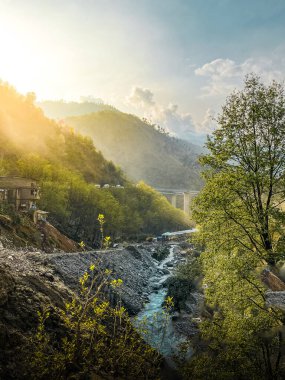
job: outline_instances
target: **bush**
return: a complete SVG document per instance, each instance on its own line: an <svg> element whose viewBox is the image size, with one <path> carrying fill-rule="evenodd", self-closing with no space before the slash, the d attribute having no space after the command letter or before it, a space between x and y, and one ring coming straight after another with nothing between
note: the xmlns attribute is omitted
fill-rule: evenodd
<svg viewBox="0 0 285 380"><path fill-rule="evenodd" d="M123 282L119 279L110 280L110 270L95 275L95 265L91 265L88 271L80 279L80 292L78 297L74 297L71 301L65 304L64 310L53 309L53 319L57 319L62 333L58 335L58 329L51 330L48 323L51 315L49 310L39 313L39 323L37 331L31 342L31 355L28 367L24 378L41 379L87 379L96 374L107 374L113 378L122 377L126 379L157 379L159 375L160 361L160 355L145 343L140 335L135 331L125 310L119 303L113 309L104 296L105 291L109 286L116 292Z"/></svg>

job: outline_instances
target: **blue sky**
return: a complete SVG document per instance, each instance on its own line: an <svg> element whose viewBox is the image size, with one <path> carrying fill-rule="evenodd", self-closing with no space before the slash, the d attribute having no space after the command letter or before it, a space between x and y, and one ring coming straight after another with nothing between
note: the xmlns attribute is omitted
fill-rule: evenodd
<svg viewBox="0 0 285 380"><path fill-rule="evenodd" d="M0 43L1 49L0 78L13 84L20 92L35 91L39 99L78 99L82 96L99 97L125 111L147 117L183 137L191 139L195 136L210 131L212 127L211 116L219 110L227 94L235 88L239 88L246 73L253 71L261 75L265 82L274 79L283 81L285 72L285 1L273 0L125 0L0 0Z"/></svg>

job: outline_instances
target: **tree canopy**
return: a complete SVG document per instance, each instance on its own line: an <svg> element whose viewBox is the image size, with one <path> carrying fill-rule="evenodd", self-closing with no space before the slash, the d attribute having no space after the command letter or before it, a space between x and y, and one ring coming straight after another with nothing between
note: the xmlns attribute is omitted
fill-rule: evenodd
<svg viewBox="0 0 285 380"><path fill-rule="evenodd" d="M41 110L33 105L34 97L31 93L26 96L19 95L11 86L0 82L0 142L1 146L0 163L0 175L16 175L32 178L38 181L41 187L41 198L38 205L43 209L50 212L49 218L62 232L78 241L82 240L91 245L98 243L100 231L97 219L99 213L105 214L107 222L106 233L113 237L120 236L125 238L143 236L147 234L157 234L169 230L184 229L189 225L182 211L174 209L164 197L154 191L148 186L141 183L137 186L130 183L121 170L110 161L106 160L96 148L90 138L77 133L71 128L58 124L44 116ZM102 185L109 184L109 188L96 188L98 184Z"/></svg>
<svg viewBox="0 0 285 380"><path fill-rule="evenodd" d="M208 342L207 349L195 357L190 368L196 374L195 378L224 379L282 378L284 374L283 314L278 310L268 306L266 302L266 288L261 279L261 272L268 267L276 269L276 263L284 257L284 216L282 205L284 201L285 149L285 104L283 85L273 82L266 87L256 75L246 77L243 90L231 93L217 119L218 128L207 141L208 153L200 159L204 169L205 186L195 201L193 215L199 225L198 240L205 246L201 257L204 277L205 298L209 313L200 327L203 338ZM205 370L210 368L211 374Z"/></svg>
<svg viewBox="0 0 285 380"><path fill-rule="evenodd" d="M283 240L283 228L284 214L281 206L285 199L285 138L285 102L283 86L275 82L267 86L261 83L258 77L252 75L247 77L243 91L237 91L229 96L218 119L219 127L208 140L207 147L210 153L203 157L201 161L207 167L204 173L207 185L197 204L197 211L196 216L199 222L199 202L215 203L209 208L219 215L220 225L230 223L233 228L233 238L241 248L250 250L260 257L272 264L281 257L284 249Z"/></svg>

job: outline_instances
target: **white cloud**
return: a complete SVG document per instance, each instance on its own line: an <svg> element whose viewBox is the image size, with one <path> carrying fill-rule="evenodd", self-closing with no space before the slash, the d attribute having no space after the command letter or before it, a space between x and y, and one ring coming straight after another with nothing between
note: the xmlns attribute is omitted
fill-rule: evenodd
<svg viewBox="0 0 285 380"><path fill-rule="evenodd" d="M229 58L225 59L219 58L205 64L194 71L197 76L205 77L208 83L202 88L203 96L222 95L227 94L235 88L239 88L242 84L245 75L253 72L256 74L261 76L264 82L268 82L274 79L281 81L284 77L284 71L282 72L280 65L280 61L277 56L270 59L264 58L254 59L250 58L241 63L237 63ZM284 67L284 62L282 62L282 63Z"/></svg>
<svg viewBox="0 0 285 380"><path fill-rule="evenodd" d="M167 130L173 133L178 137L183 138L187 138L187 135L192 132L196 132L196 127L193 121L191 114L187 113L181 113L178 108L178 105L170 103L167 107L160 106L156 105L156 106L152 111L152 117L155 122L159 124Z"/></svg>
<svg viewBox="0 0 285 380"><path fill-rule="evenodd" d="M154 106L155 102L154 104L153 98L154 94L148 89L143 88L139 87L133 87L131 93L127 99L127 102L136 107L137 108L142 108L152 106Z"/></svg>
<svg viewBox="0 0 285 380"><path fill-rule="evenodd" d="M229 59L223 59L219 58L209 63L204 64L202 67L198 68L195 70L195 74L201 76L209 76L213 78L226 77L231 77L236 75L238 70L237 71L238 68L234 61L233 61Z"/></svg>
<svg viewBox="0 0 285 380"><path fill-rule="evenodd" d="M191 114L181 112L177 104L170 103L168 106L164 106L155 102L153 92L149 89L137 87L134 87L131 91L130 95L126 98L127 102L136 108L141 110L146 118L151 120L151 122L159 125L172 135L189 141L203 143L206 134L213 129L210 126L210 119L212 114L209 109L201 125L194 122Z"/></svg>
<svg viewBox="0 0 285 380"><path fill-rule="evenodd" d="M192 117L189 113L184 113L180 112L177 104L173 104L171 103L166 107L159 104L154 101L154 95L152 91L146 88L134 87L131 92L131 93L127 98L127 102L136 108L140 108L144 113L144 117L151 120L152 123L158 124L173 135L182 138L191 140L190 135L195 134L197 129Z"/></svg>
<svg viewBox="0 0 285 380"><path fill-rule="evenodd" d="M215 115L215 112L210 108L209 107L206 111L206 112L200 127L200 131L206 133L206 134L210 134L216 127L216 123L214 119Z"/></svg>

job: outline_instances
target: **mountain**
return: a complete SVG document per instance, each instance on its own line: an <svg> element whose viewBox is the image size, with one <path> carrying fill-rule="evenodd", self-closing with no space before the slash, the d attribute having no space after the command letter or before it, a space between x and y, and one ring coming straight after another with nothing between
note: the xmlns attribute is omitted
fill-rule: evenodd
<svg viewBox="0 0 285 380"><path fill-rule="evenodd" d="M35 98L33 94L21 95L9 85L0 82L0 176L10 175L31 178L38 182L41 188L41 198L38 204L40 208L49 212L49 220L62 232L76 241L84 241L91 246L100 244L101 233L98 215L103 213L105 217L104 234L110 236L114 239L118 237L128 238L160 233L169 230L185 229L189 224L182 212L173 208L165 198L143 183L135 186L129 181L121 170L110 161L106 160L94 145L92 139L76 132L71 128L57 123L44 116L43 111L34 104ZM17 220L17 216L4 203L0 201L0 214L12 216L13 222ZM109 188L97 188L95 184L110 184Z"/></svg>
<svg viewBox="0 0 285 380"><path fill-rule="evenodd" d="M44 112L47 117L54 119L61 119L67 116L77 116L81 115L100 111L105 110L115 110L115 107L104 103L102 100L98 99L97 102L95 98L95 101L90 100L79 102L71 101L73 102L67 102L62 100L58 100L54 101L50 100L39 102L37 102L37 106L39 106Z"/></svg>
<svg viewBox="0 0 285 380"><path fill-rule="evenodd" d="M42 158L47 160L55 166L59 165L75 173L79 174L88 182L100 183L123 184L125 179L123 173L111 162L106 160L103 156L94 146L91 139L75 133L68 128L61 126L55 122L45 117L41 109L34 106L34 97L29 95L25 96L20 95L10 86L3 84L0 87L0 138L2 158L14 157L15 161L19 158L29 155L35 154ZM5 163L2 159L2 168ZM37 161L34 156L34 163Z"/></svg>
<svg viewBox="0 0 285 380"><path fill-rule="evenodd" d="M198 155L204 150L200 147L183 140L172 137L167 134L161 129L156 129L155 126L132 115L120 112L116 110L103 110L97 112L85 115L69 117L65 118L65 123L81 133L91 136L96 146L104 155L107 159L111 160L122 168L133 181L137 181L142 180L154 187L167 188L199 190L202 185L202 180L200 176L200 170L197 160Z"/></svg>

